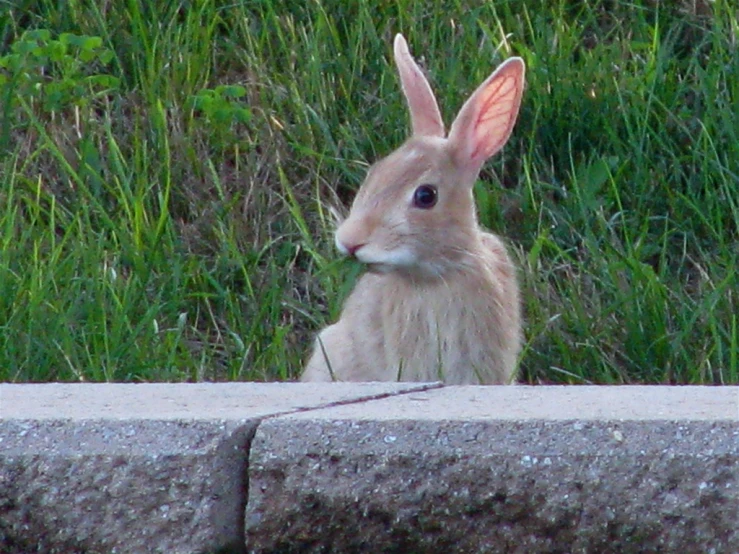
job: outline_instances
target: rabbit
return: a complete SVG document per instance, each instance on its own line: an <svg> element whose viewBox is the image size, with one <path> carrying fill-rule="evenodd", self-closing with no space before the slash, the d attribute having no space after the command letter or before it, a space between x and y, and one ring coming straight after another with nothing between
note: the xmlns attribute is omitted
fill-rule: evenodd
<svg viewBox="0 0 739 554"><path fill-rule="evenodd" d="M347 217L337 228L334 240L339 251L367 265L368 270L361 276L344 305L339 321L320 331L311 356L301 376L302 382L331 381L440 381L450 384L509 384L513 380L522 337L517 272L501 239L479 228L472 190L483 163L505 145L516 122L524 86L525 66L522 58L510 57L492 73L466 101L446 135L438 104L427 80L411 56L405 39L399 33L394 40L394 57L411 117L412 135L403 145L370 168Z"/></svg>

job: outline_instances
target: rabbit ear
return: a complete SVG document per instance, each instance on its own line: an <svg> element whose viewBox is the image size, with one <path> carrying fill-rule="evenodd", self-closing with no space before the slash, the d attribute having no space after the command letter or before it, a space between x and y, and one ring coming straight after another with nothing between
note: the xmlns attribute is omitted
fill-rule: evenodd
<svg viewBox="0 0 739 554"><path fill-rule="evenodd" d="M448 139L455 159L461 168L476 173L485 161L502 148L507 141L515 124L521 101L525 77L525 65L521 58L515 57L507 60L483 82L462 107L451 128Z"/></svg>
<svg viewBox="0 0 739 554"><path fill-rule="evenodd" d="M406 42L402 34L397 34L394 43L394 56L396 65L398 69L403 91L405 95L411 115L412 131L415 136L429 136L444 137L444 126L437 102L428 82L420 69L411 56Z"/></svg>

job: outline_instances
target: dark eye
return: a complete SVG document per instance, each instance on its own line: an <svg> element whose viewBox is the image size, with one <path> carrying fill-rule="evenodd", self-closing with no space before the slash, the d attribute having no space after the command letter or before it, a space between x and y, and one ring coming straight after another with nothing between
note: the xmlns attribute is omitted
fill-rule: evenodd
<svg viewBox="0 0 739 554"><path fill-rule="evenodd" d="M421 185L415 190L413 198L413 205L418 208L425 209L430 209L436 204L438 196L436 186L426 184L425 185Z"/></svg>

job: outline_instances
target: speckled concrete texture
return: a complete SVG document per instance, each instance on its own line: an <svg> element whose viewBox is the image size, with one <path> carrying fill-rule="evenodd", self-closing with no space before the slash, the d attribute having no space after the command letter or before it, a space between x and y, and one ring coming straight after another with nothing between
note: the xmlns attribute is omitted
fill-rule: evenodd
<svg viewBox="0 0 739 554"><path fill-rule="evenodd" d="M248 443L258 423L257 419L240 422L156 421L46 421L42 423L27 421L5 421L2 425L3 443L9 442L8 436L15 437L14 444L0 455L0 552L66 553L71 552L196 552L205 547L234 545L243 535L243 522L238 519L245 503Z"/></svg>
<svg viewBox="0 0 739 554"><path fill-rule="evenodd" d="M391 395L429 387L415 384L380 384L323 386L284 384L232 384L72 385L0 385L0 552L5 554L50 553L159 553L242 552L244 548L244 511L246 502L248 449L251 438L261 418Z"/></svg>
<svg viewBox="0 0 739 554"><path fill-rule="evenodd" d="M282 417L263 422L255 435L250 456L250 483L246 517L247 544L250 552L420 552L551 553L738 552L739 466L738 388L690 387L446 387L439 390Z"/></svg>
<svg viewBox="0 0 739 554"><path fill-rule="evenodd" d="M175 385L0 385L0 554L43 553L178 553L189 554L261 552L542 552L547 553L738 552L739 387L443 387L438 384L227 384Z"/></svg>

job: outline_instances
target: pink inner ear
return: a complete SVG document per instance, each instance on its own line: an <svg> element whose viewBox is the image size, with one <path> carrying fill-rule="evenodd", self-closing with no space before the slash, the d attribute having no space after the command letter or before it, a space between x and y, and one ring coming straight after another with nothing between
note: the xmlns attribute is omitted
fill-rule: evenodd
<svg viewBox="0 0 739 554"><path fill-rule="evenodd" d="M504 146L511 133L516 121L523 91L525 66L520 58L511 58L505 62L481 84L462 107L450 130L449 143L458 162L470 171L477 171L485 160L494 154Z"/></svg>
<svg viewBox="0 0 739 554"><path fill-rule="evenodd" d="M477 118L473 124L475 148L472 153L472 158L477 159L481 157L485 159L500 149L507 141L516 119L520 98L518 97L515 76L505 75L499 80L495 80L483 91L479 101L480 106Z"/></svg>

